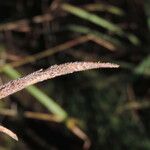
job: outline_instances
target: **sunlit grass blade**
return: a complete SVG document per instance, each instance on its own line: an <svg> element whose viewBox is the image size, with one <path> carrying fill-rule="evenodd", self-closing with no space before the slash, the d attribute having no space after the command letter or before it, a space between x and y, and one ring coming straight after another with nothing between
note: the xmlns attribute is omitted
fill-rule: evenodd
<svg viewBox="0 0 150 150"><path fill-rule="evenodd" d="M111 42L119 46L123 45L122 44L120 41L106 34L100 33L102 32L97 31L85 26L76 25L74 24L70 24L72 25L68 25L66 28L72 31L84 34L88 34L96 36L102 38Z"/></svg>
<svg viewBox="0 0 150 150"><path fill-rule="evenodd" d="M83 19L85 19L104 28L108 30L119 34L120 35L124 34L123 33L121 28L112 23L101 17L87 11L81 8L73 6L74 5L67 4L63 4L62 7L64 10Z"/></svg>
<svg viewBox="0 0 150 150"><path fill-rule="evenodd" d="M90 3L92 4L88 4L83 7L84 8L90 11L105 11L112 14L116 15L121 16L125 15L124 11L121 9L115 6L106 4L98 3Z"/></svg>
<svg viewBox="0 0 150 150"><path fill-rule="evenodd" d="M131 43L135 45L139 45L140 44L140 40L134 35L133 34L124 32L120 27L109 21L108 21L105 19L95 14L89 12L81 8L65 3L63 4L61 5L63 6L61 6L63 10L72 14L76 16L86 20L95 24L102 27L107 30L113 32L113 33L123 37L129 38L128 39Z"/></svg>

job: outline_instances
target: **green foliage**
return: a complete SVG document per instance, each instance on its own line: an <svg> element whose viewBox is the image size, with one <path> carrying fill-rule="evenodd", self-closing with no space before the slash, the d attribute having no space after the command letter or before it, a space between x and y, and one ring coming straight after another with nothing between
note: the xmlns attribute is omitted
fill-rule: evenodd
<svg viewBox="0 0 150 150"><path fill-rule="evenodd" d="M132 44L139 45L140 42L138 38L134 35L133 34L124 32L120 27L116 25L111 22L110 22L103 18L92 13L85 11L85 10L78 7L73 6L68 4L63 4L62 7L64 10L68 12L81 18L91 22L108 30L109 31L110 31L118 35L127 37Z"/></svg>
<svg viewBox="0 0 150 150"><path fill-rule="evenodd" d="M7 14L11 4L14 9L9 17L5 21L10 20L14 21L18 18L29 18L28 20L31 24L28 25L29 31L24 32L18 26L13 32L5 30L1 32L4 45L8 47L5 53L0 51L0 59L3 60L0 69L6 75L15 78L19 75L16 68L10 68L11 64L14 67L21 67L25 70L30 68L27 72L41 68L46 68L52 64L60 63L70 61L88 60L97 61L107 61L116 63L122 66L117 70L105 70L85 72L58 78L54 80L48 81L44 84L40 84L38 90L35 86L27 89L33 96L33 99L43 105L42 110L38 108L32 108L41 111L45 111L45 108L51 112L63 118L70 116L82 122L80 126L90 139L92 144L90 150L106 150L110 149L115 150L150 150L150 133L149 118L150 114L149 91L150 62L149 49L150 49L149 38L150 17L149 0L144 1L140 0L134 1L129 0L125 1L104 1L107 3L91 3L91 1L69 1L71 4L59 3L50 7L45 4L32 0L30 5L21 2L11 3L7 9ZM23 144L28 145L29 140L38 147L32 149L59 149L83 149L81 146L81 139L70 132L59 124L37 121L27 120L23 118L23 128L30 132L30 137L26 131L22 137ZM110 51L105 47L86 38L89 34L98 39L104 39L119 47L116 51ZM30 18L36 14L41 15L50 11L53 19L49 21L43 21L39 23L32 23L34 21ZM10 59L12 53L22 58L20 60ZM8 122L9 125L15 122L14 126L19 128L21 123L16 121ZM41 13L41 6L48 8ZM35 107L30 102L27 108ZM15 99L21 99L26 100L26 97L18 97ZM4 69L6 64L9 63L8 68ZM51 5L56 4L49 1ZM56 130L58 132L50 132ZM78 144L77 139L80 139ZM24 59L27 54L28 57ZM28 13L27 15L24 10Z"/></svg>
<svg viewBox="0 0 150 150"><path fill-rule="evenodd" d="M145 75L150 76L150 56L148 56L145 58L144 59L135 69L135 71L136 73Z"/></svg>

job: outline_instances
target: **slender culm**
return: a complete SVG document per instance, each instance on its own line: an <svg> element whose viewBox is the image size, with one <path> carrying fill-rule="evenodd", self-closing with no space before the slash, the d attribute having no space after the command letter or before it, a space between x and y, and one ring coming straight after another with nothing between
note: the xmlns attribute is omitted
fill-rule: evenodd
<svg viewBox="0 0 150 150"><path fill-rule="evenodd" d="M72 62L70 63L66 63L58 65L56 65L52 66L45 70L42 70L42 69L32 73L24 77L14 80L11 81L1 86L0 87L0 99L4 98L12 94L25 88L30 85L32 85L39 82L49 79L55 78L55 77L64 75L69 74L75 72L87 70L91 69L102 68L118 68L119 66L115 64L108 63L92 62Z"/></svg>

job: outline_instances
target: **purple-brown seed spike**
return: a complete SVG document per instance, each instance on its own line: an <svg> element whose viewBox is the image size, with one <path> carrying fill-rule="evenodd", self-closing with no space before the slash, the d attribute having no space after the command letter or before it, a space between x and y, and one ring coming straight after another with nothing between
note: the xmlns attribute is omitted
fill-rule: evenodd
<svg viewBox="0 0 150 150"><path fill-rule="evenodd" d="M56 65L52 66L45 70L40 70L32 73L26 76L9 82L1 86L0 87L0 99L5 98L5 97L23 89L30 85L43 81L49 79L55 78L55 77L64 75L69 74L75 72L76 72L93 69L100 68L118 68L119 66L115 64L108 63L92 62L72 62L70 63L66 63L58 65Z"/></svg>

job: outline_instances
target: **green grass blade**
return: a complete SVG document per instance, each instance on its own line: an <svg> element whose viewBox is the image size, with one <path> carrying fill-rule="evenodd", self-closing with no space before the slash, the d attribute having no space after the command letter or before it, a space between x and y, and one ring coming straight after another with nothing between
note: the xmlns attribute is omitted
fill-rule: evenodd
<svg viewBox="0 0 150 150"><path fill-rule="evenodd" d="M86 20L95 24L102 27L107 30L112 32L120 36L128 38L128 39L131 43L135 45L139 45L140 44L140 40L134 35L133 34L124 32L120 27L114 24L99 16L89 12L81 8L75 6L69 5L71 4L63 3L65 4L61 4L63 5L61 6L63 10L72 14L76 16Z"/></svg>
<svg viewBox="0 0 150 150"><path fill-rule="evenodd" d="M104 19L101 17L87 11L86 11L83 9L73 6L69 4L63 4L62 7L64 10L70 13L79 17L87 20L104 28L110 31L115 32L121 35L122 33L123 35L122 31L123 30L119 27L111 23L105 19Z"/></svg>
<svg viewBox="0 0 150 150"><path fill-rule="evenodd" d="M115 6L111 5L98 3L93 3L95 4L88 4L84 6L86 7L82 7L90 11L105 11L112 14L116 15L121 16L125 15L124 11L121 9Z"/></svg>
<svg viewBox="0 0 150 150"><path fill-rule="evenodd" d="M148 57L144 59L145 60L141 62L135 69L135 71L136 73L145 75L150 76L150 54Z"/></svg>
<svg viewBox="0 0 150 150"><path fill-rule="evenodd" d="M118 40L114 38L112 38L112 37L107 35L107 34L100 33L100 32L89 28L85 26L75 25L68 25L66 28L70 30L71 31L72 31L84 34L88 34L96 36L102 38L111 42L119 46L122 46L122 43Z"/></svg>

